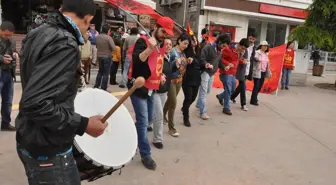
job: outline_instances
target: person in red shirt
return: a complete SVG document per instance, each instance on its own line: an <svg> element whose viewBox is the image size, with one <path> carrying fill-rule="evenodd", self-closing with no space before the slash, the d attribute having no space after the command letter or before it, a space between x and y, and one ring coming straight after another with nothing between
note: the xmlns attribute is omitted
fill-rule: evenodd
<svg viewBox="0 0 336 185"><path fill-rule="evenodd" d="M222 64L224 64L224 69L220 69L220 78L223 84L224 88L224 92L218 95L217 96L218 99L222 101L224 100L224 104L223 113L228 115L232 115L232 113L230 109L230 98L235 88L236 84L236 77L235 77L237 70L238 65L241 64L246 64L247 60L243 58L247 48L249 47L249 43L248 39L244 38L236 45L234 44L230 46L226 46L222 51Z"/></svg>
<svg viewBox="0 0 336 185"><path fill-rule="evenodd" d="M289 90L289 82L291 71L294 70L295 66L295 62L294 60L295 56L294 43L291 41L290 40L287 44L287 49L284 58L284 63L282 73L281 87L282 91L285 87L286 90Z"/></svg>

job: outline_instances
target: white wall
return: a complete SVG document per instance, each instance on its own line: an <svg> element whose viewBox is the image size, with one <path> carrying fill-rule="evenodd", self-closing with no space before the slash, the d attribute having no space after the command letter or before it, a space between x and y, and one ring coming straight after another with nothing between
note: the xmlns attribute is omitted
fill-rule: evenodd
<svg viewBox="0 0 336 185"><path fill-rule="evenodd" d="M208 22L209 25L210 21L212 21L218 24L228 25L233 26L237 26L236 31L236 37L232 39L235 41L238 41L243 38L247 37L248 25L248 18L247 16L243 16L232 14L224 13L213 11L205 11L205 15L200 17L199 28L198 32L199 34L199 39L201 36L201 31Z"/></svg>
<svg viewBox="0 0 336 185"><path fill-rule="evenodd" d="M277 5L282 6L295 8L304 9L308 8L310 4L312 4L313 1L311 0L247 0L249 1L253 1L261 3Z"/></svg>

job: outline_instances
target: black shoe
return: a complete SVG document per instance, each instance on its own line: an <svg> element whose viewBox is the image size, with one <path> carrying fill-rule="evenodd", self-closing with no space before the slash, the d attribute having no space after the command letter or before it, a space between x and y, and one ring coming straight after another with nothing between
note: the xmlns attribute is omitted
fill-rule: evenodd
<svg viewBox="0 0 336 185"><path fill-rule="evenodd" d="M152 132L153 130L153 128L152 127L148 127L147 130L148 132Z"/></svg>
<svg viewBox="0 0 336 185"><path fill-rule="evenodd" d="M189 120L185 120L184 123L185 126L187 127L191 127L191 124Z"/></svg>
<svg viewBox="0 0 336 185"><path fill-rule="evenodd" d="M157 166L154 160L150 157L146 158L142 158L142 162L145 167L150 170L155 170Z"/></svg>
<svg viewBox="0 0 336 185"><path fill-rule="evenodd" d="M1 126L1 131L13 131L11 132L16 131L16 128L10 125L11 124L7 125L3 124Z"/></svg>
<svg viewBox="0 0 336 185"><path fill-rule="evenodd" d="M284 90L284 87L281 87L281 90Z"/></svg>
<svg viewBox="0 0 336 185"><path fill-rule="evenodd" d="M126 88L125 85L119 85L119 88Z"/></svg>
<svg viewBox="0 0 336 185"><path fill-rule="evenodd" d="M259 106L259 104L258 103L250 102L250 104L255 106Z"/></svg>
<svg viewBox="0 0 336 185"><path fill-rule="evenodd" d="M287 87L284 88L287 90L289 90L289 88Z"/></svg>
<svg viewBox="0 0 336 185"><path fill-rule="evenodd" d="M223 107L223 103L224 104L222 99L221 99L219 95L216 95L216 97L218 100L221 106L222 105Z"/></svg>
<svg viewBox="0 0 336 185"><path fill-rule="evenodd" d="M236 104L236 100L235 99L232 99L230 100L234 103L232 104Z"/></svg>
<svg viewBox="0 0 336 185"><path fill-rule="evenodd" d="M116 82L110 82L110 85L120 85Z"/></svg>
<svg viewBox="0 0 336 185"><path fill-rule="evenodd" d="M153 145L158 149L163 149L164 147L162 143L163 142L154 143L153 141Z"/></svg>
<svg viewBox="0 0 336 185"><path fill-rule="evenodd" d="M227 115L230 115L231 117L232 113L231 111L227 109L223 109L223 113Z"/></svg>

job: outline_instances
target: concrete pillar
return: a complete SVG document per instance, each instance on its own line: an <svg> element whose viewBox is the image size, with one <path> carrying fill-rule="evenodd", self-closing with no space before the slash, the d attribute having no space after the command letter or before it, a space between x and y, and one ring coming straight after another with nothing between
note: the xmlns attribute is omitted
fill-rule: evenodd
<svg viewBox="0 0 336 185"><path fill-rule="evenodd" d="M263 20L261 27L261 28L260 43L261 41L265 41L266 40L267 32L267 27L268 23L264 21Z"/></svg>

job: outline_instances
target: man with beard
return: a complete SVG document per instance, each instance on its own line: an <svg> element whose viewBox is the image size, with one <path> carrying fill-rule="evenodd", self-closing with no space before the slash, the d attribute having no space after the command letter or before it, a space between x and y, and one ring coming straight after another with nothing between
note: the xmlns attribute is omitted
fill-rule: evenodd
<svg viewBox="0 0 336 185"><path fill-rule="evenodd" d="M77 91L77 83L80 75L77 71L80 59L79 45L84 44L84 40L81 34L85 34L94 15L96 10L96 6L93 0L63 0L61 9L51 15L48 19L47 23L29 32L23 42L21 53L21 72L22 94L19 111L16 121L17 135L16 134L17 146L17 151L21 161L23 163L29 183L29 185L46 184L51 185L81 185L80 177L75 160L72 153L73 142L75 135L83 135L85 132L93 137L97 137L103 134L107 125L101 122L102 116L95 116L88 118L82 116L74 112L74 101Z"/></svg>
<svg viewBox="0 0 336 185"><path fill-rule="evenodd" d="M128 82L128 87L130 88L134 79L141 76L145 78L147 83L151 83L150 77L154 76L156 74L152 74L149 64L149 59L152 54L154 54L157 44L162 48L164 44L164 41L168 34L173 35L174 21L168 17L162 17L158 19L153 31L153 37L149 38L147 41L143 38L139 38L135 43L132 55L132 64L130 70L131 78ZM151 154L149 142L147 136L147 130L148 124L153 118L153 102L151 97L154 89L152 89L145 85L145 87L138 89L130 96L136 117L136 126L138 137L138 145L143 165L147 168L151 170L156 170L156 165L155 161L151 158ZM158 89L160 82L155 84ZM161 82L166 79L161 78ZM163 55L165 53L160 53Z"/></svg>

